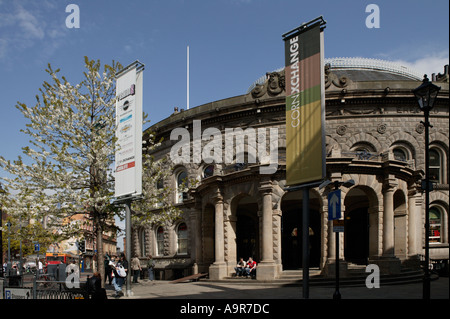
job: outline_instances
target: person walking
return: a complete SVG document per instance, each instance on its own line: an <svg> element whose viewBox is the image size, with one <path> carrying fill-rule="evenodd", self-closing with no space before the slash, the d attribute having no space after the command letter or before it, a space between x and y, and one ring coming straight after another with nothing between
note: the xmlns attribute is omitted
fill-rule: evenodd
<svg viewBox="0 0 450 319"><path fill-rule="evenodd" d="M131 261L131 267L133 274L133 283L138 283L138 277L140 276L140 272L142 269L141 267L139 258L137 256L135 254Z"/></svg>
<svg viewBox="0 0 450 319"><path fill-rule="evenodd" d="M112 283L112 278L111 273L112 275L112 270L110 264L111 259L107 252L105 255L104 262L104 266L105 272L104 281L106 285L107 280L106 282L107 278L108 278L109 285L113 284Z"/></svg>
<svg viewBox="0 0 450 319"><path fill-rule="evenodd" d="M88 276L88 278L87 285L90 299L100 299L102 300L107 299L106 291L105 289L101 287L101 277L99 272L94 272L93 276L89 278Z"/></svg>
<svg viewBox="0 0 450 319"><path fill-rule="evenodd" d="M113 269L114 277L112 281L115 291L115 297L118 298L124 295L122 291L122 287L125 281L128 274L128 262L125 257L124 253L122 253L119 260Z"/></svg>

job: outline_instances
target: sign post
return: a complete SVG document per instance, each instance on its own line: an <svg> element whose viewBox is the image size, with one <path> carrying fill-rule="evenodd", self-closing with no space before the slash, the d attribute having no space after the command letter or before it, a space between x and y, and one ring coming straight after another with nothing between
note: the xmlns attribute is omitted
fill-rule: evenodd
<svg viewBox="0 0 450 319"><path fill-rule="evenodd" d="M341 299L341 295L339 291L339 231L342 229L334 226L338 226L338 222L341 217L341 190L336 188L340 187L337 184L335 187L336 189L328 194L328 220L333 220L333 232L335 232L335 244L336 250L335 252L336 256L335 267L336 276L335 274L336 280L336 286L334 294L332 299Z"/></svg>
<svg viewBox="0 0 450 319"><path fill-rule="evenodd" d="M116 136L117 140L115 154L115 204L125 204L126 220L126 258L130 266L131 256L131 202L142 197L142 133L143 111L143 75L144 65L137 60L120 71L116 74ZM126 280L126 291L128 297L133 294L131 290L131 271L129 271Z"/></svg>

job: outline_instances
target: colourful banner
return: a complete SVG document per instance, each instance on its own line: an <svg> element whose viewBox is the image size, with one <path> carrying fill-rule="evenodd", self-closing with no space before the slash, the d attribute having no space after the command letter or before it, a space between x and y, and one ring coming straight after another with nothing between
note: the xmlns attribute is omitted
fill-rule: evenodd
<svg viewBox="0 0 450 319"><path fill-rule="evenodd" d="M303 184L318 181L325 177L324 129L323 124L324 113L323 98L323 63L322 44L320 23L318 23L310 27L301 29L285 38L285 68L286 90L286 184L290 186Z"/></svg>

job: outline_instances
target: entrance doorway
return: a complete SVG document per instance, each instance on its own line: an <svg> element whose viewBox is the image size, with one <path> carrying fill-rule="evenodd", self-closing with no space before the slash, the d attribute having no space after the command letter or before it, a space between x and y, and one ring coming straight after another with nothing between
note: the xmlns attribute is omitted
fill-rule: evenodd
<svg viewBox="0 0 450 319"><path fill-rule="evenodd" d="M359 208L345 214L345 220L344 243L345 247L344 252L344 256L346 261L362 265L367 265L369 254L369 237L368 208Z"/></svg>
<svg viewBox="0 0 450 319"><path fill-rule="evenodd" d="M282 221L281 225L282 237L282 262L284 270L293 270L302 268L303 259L302 220L302 207L301 192L292 192L285 195L281 203L282 213ZM321 229L320 214L317 208L319 205L317 198L310 196L310 218L309 231L310 267L318 267L320 263L321 249L321 239L320 235Z"/></svg>
<svg viewBox="0 0 450 319"><path fill-rule="evenodd" d="M346 211L344 215L344 256L346 261L361 265L367 265L369 254L369 217L368 213L370 205L369 194L371 194L369 188L360 187L356 187L351 189L345 198L345 203Z"/></svg>
<svg viewBox="0 0 450 319"><path fill-rule="evenodd" d="M250 256L256 261L260 263L259 219L257 215L258 207L256 200L249 196L246 196L239 201L236 208L236 249L237 259L242 257L246 262Z"/></svg>

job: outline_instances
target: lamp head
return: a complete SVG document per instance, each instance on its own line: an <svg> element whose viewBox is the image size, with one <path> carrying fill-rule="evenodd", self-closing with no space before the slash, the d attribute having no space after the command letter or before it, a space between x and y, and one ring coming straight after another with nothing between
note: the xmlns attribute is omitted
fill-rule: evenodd
<svg viewBox="0 0 450 319"><path fill-rule="evenodd" d="M415 96L418 103L420 109L425 112L429 112L433 107L437 96L439 92L440 88L430 82L426 74L425 75L422 83L420 86L413 90Z"/></svg>

